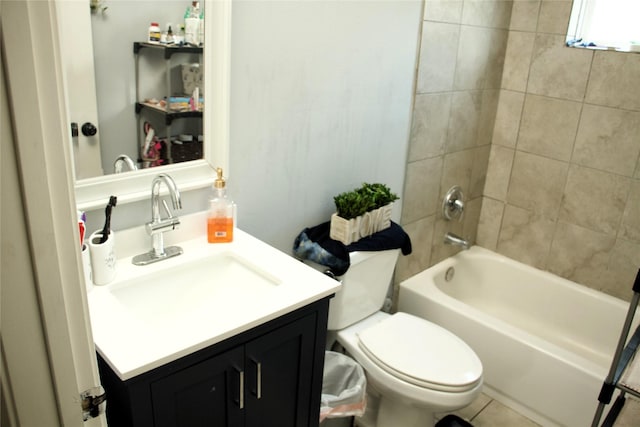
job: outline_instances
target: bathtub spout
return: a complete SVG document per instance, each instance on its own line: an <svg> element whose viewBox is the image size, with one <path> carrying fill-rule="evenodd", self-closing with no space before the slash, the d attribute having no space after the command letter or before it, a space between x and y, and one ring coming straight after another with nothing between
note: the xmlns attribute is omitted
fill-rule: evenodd
<svg viewBox="0 0 640 427"><path fill-rule="evenodd" d="M449 232L448 231L445 235L444 239L444 243L452 245L459 246L466 250L470 248L471 244L466 240L461 237L460 237L453 233Z"/></svg>

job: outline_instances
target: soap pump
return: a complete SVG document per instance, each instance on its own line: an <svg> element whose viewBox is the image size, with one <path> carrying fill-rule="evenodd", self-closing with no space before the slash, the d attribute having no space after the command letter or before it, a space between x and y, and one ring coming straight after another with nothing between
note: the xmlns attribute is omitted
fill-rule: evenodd
<svg viewBox="0 0 640 427"><path fill-rule="evenodd" d="M220 243L231 242L233 239L234 217L234 203L227 197L226 190L226 183L223 177L223 172L222 168L216 168L217 178L214 183L214 192L213 196L210 200L208 217L207 222L207 234L209 243Z"/></svg>

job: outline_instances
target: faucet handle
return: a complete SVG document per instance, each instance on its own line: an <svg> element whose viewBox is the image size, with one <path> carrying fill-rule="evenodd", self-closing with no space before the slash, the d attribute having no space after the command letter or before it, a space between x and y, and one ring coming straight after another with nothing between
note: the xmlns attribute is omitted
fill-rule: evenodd
<svg viewBox="0 0 640 427"><path fill-rule="evenodd" d="M446 194L443 202L442 207L443 217L447 220L451 220L455 219L461 221L462 216L464 209L464 196L462 191L459 186L452 186Z"/></svg>
<svg viewBox="0 0 640 427"><path fill-rule="evenodd" d="M170 210L166 202L166 200L162 199L162 204L166 213L167 213L167 218L169 219L173 218L172 212Z"/></svg>
<svg viewBox="0 0 640 427"><path fill-rule="evenodd" d="M152 236L156 234L165 232L167 231L176 230L180 224L180 219L176 217L167 218L159 221L160 222L150 222L145 224L145 227L148 234Z"/></svg>

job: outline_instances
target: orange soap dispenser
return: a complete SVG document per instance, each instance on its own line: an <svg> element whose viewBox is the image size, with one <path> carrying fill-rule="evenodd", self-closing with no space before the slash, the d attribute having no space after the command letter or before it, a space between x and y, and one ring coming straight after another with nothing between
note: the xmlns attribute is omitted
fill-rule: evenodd
<svg viewBox="0 0 640 427"><path fill-rule="evenodd" d="M234 215L234 203L227 197L226 190L226 183L223 177L223 170L217 167L217 178L214 183L214 192L213 196L210 200L208 217L207 222L207 234L209 243L224 243L233 241Z"/></svg>

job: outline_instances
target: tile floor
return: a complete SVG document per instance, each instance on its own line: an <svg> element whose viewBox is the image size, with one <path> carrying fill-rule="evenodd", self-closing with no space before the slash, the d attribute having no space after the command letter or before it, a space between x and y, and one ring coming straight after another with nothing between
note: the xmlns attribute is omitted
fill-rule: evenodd
<svg viewBox="0 0 640 427"><path fill-rule="evenodd" d="M536 427L540 425L486 395L482 394L479 398L467 407L454 413L472 423L474 427ZM640 401L628 395L627 401L615 424L615 427L636 427L640 425ZM594 413L597 405L594 404Z"/></svg>
<svg viewBox="0 0 640 427"><path fill-rule="evenodd" d="M469 422L475 427L540 427L540 425L497 401L482 393L472 404L454 413ZM621 413L615 423L615 427L636 427L640 426L640 400L627 395L627 401ZM358 427L358 418L353 419L349 418L343 418L339 419L329 419L324 421L320 427L350 427L354 425ZM447 414L441 414L438 419L443 417ZM593 408L594 414L597 405Z"/></svg>

